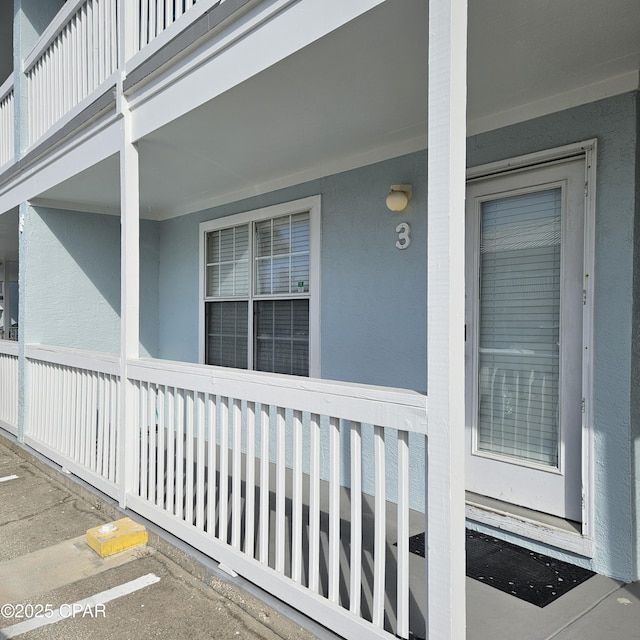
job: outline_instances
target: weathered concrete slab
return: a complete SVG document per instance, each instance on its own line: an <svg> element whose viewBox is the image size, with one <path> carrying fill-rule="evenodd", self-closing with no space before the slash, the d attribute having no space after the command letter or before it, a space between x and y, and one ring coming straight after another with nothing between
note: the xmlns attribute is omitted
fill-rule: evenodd
<svg viewBox="0 0 640 640"><path fill-rule="evenodd" d="M145 547L127 550L107 557L100 557L87 545L84 535L73 539L20 556L4 562L0 563L0 603L17 603L111 569L136 559L141 553L148 554L152 552Z"/></svg>

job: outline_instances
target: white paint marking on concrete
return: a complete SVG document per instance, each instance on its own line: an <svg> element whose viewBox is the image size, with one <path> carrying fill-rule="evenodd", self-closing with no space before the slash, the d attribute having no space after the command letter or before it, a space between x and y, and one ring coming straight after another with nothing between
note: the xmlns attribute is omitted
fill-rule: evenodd
<svg viewBox="0 0 640 640"><path fill-rule="evenodd" d="M0 630L0 638L8 640L22 634L63 620L72 617L72 612L76 612L79 618L87 607L96 607L96 605L103 605L113 600L132 593L152 584L157 583L160 579L157 575L150 573L139 578L99 593L95 595L72 604L63 604L48 617L33 618Z"/></svg>
<svg viewBox="0 0 640 640"><path fill-rule="evenodd" d="M11 476L7 476L0 478L0 482L4 482L9 481L15 479L19 478L18 477L17 475L9 475Z"/></svg>

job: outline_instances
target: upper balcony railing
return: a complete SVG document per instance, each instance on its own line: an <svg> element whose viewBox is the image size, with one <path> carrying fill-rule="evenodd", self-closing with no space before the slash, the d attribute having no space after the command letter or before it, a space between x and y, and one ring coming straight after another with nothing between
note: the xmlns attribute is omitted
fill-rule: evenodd
<svg viewBox="0 0 640 640"><path fill-rule="evenodd" d="M55 124L95 91L118 67L117 15L116 8L117 0L76 0L66 3L54 19L24 63L24 71L26 75L29 106L29 144L33 145Z"/></svg>
<svg viewBox="0 0 640 640"><path fill-rule="evenodd" d="M121 47L120 36L123 32L118 21L132 20L132 24L125 31L133 35L132 50L126 50L126 57L139 53L182 18L185 27L202 14L227 0L136 0L131 12L123 11L122 7L129 9L128 0L124 5L118 0L68 0L50 24L24 62L23 68L26 76L29 116L29 128L28 147L33 146L54 126L73 117L73 112L105 90L107 81L114 85L116 79L111 77L118 69ZM0 92L0 119L6 109L12 112L12 105L5 105L6 97L3 86ZM4 135L0 153L0 166L5 156L4 146L10 146ZM180 27L172 27L176 34ZM5 127L4 121L0 120L0 126Z"/></svg>
<svg viewBox="0 0 640 640"><path fill-rule="evenodd" d="M141 50L182 16L198 3L202 4L202 0L137 0L138 8L136 15L139 21L136 27L137 51ZM215 4L220 4L226 0L221 0Z"/></svg>
<svg viewBox="0 0 640 640"><path fill-rule="evenodd" d="M0 88L0 168L14 159L15 152L14 143L14 123L15 119L14 110L14 96L13 75L7 79L7 80Z"/></svg>

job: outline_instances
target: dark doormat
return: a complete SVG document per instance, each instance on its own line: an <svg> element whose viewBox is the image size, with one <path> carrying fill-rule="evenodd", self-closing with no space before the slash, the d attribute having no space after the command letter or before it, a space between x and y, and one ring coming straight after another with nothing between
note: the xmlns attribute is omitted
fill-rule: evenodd
<svg viewBox="0 0 640 640"><path fill-rule="evenodd" d="M478 532L466 530L466 572L468 576L539 607L544 607L594 575L594 572L546 556ZM411 552L424 557L425 551L424 533L410 537L409 548Z"/></svg>

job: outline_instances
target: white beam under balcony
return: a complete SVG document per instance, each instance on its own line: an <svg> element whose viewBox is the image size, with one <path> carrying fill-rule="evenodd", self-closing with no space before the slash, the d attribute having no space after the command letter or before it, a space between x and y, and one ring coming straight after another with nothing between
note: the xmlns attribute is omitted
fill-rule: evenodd
<svg viewBox="0 0 640 640"><path fill-rule="evenodd" d="M360 16L383 2L383 0L325 0L321 3L314 0L277 0L269 3L258 3L256 7L208 42L186 55L181 63L159 73L139 90L133 92L130 97L130 104L134 118L133 140L138 140L188 112L193 110L261 72Z"/></svg>
<svg viewBox="0 0 640 640"><path fill-rule="evenodd" d="M466 0L429 0L428 232L428 376L429 456L427 466L428 508L428 616L429 638L465 638L465 517L464 482L464 236L467 12Z"/></svg>

